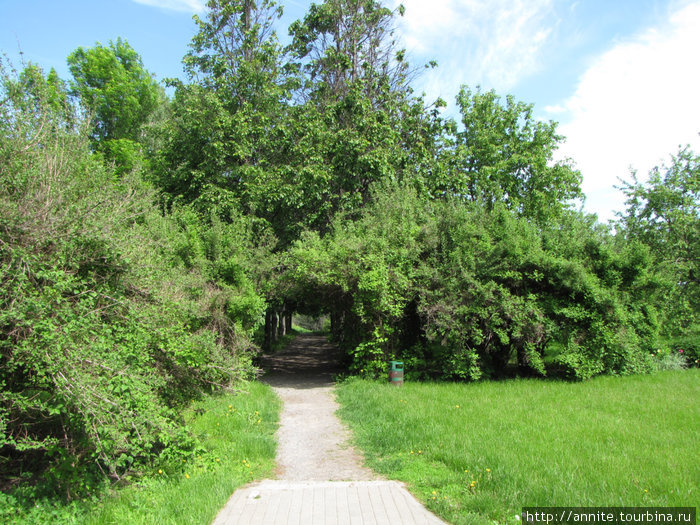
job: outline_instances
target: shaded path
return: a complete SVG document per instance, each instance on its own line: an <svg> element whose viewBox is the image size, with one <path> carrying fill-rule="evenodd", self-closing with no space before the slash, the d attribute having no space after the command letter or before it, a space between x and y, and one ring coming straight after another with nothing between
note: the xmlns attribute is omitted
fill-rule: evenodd
<svg viewBox="0 0 700 525"><path fill-rule="evenodd" d="M283 402L278 439L277 459L278 469L278 478L293 481L331 481L380 479L369 469L362 466L362 459L349 444L350 434L334 413L339 408L333 396L333 375L341 370L338 365L341 355L337 348L330 344L325 337L316 335L299 335L285 350L265 359L262 365L269 371L264 381L271 385Z"/></svg>
<svg viewBox="0 0 700 525"><path fill-rule="evenodd" d="M384 480L362 464L362 458L349 444L350 433L334 413L338 407L333 394L333 375L343 370L339 365L343 354L321 335L299 335L285 350L263 359L262 365L268 372L263 380L272 386L284 403L278 433L277 480L264 480L236 491L214 521L214 525L261 524L282 525L294 524L305 525L377 525L414 524L439 525L444 523L428 511L398 482Z"/></svg>
<svg viewBox="0 0 700 525"><path fill-rule="evenodd" d="M279 386L299 388L312 388L318 386L332 386L334 375L344 370L341 364L343 353L324 336L312 334L300 334L284 349L274 354L265 356L261 360L262 367L267 372L263 380L274 387Z"/></svg>

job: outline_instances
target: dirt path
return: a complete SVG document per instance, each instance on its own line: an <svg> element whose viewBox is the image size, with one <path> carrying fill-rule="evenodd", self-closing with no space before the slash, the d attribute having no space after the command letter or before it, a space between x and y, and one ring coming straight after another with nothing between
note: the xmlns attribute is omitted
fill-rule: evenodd
<svg viewBox="0 0 700 525"><path fill-rule="evenodd" d="M278 480L262 480L237 490L217 516L213 525L271 524L276 525L446 525L429 512L398 482L379 479L372 471L362 466L362 458L348 443L349 433L334 413L338 407L333 395L333 373L340 371L338 365L341 355L323 336L301 335L284 351L264 359L262 365L269 373L262 379L273 387L284 403L278 435Z"/></svg>
<svg viewBox="0 0 700 525"><path fill-rule="evenodd" d="M268 372L263 380L272 386L284 403L278 433L277 471L278 479L290 481L357 481L382 479L362 465L362 457L348 444L349 432L334 413L338 408L333 395L333 375L341 370L339 364L341 353L322 336L314 335L299 335L286 349L263 360L263 366Z"/></svg>

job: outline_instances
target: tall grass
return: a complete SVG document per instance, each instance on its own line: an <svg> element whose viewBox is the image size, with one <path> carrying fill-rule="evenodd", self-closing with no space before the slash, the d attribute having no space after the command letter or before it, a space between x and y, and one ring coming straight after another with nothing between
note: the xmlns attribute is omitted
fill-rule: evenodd
<svg viewBox="0 0 700 525"><path fill-rule="evenodd" d="M402 388L366 381L350 381L338 387L341 417L349 423L371 467L390 478L403 480L431 509L453 523L514 522L524 506L698 506L700 494L700 370L688 370L627 377L601 377L582 383L527 380L465 384L406 383Z"/></svg>
<svg viewBox="0 0 700 525"><path fill-rule="evenodd" d="M98 501L75 502L61 506L49 501L41 501L31 507L0 508L0 517L4 523L48 523L102 525L110 524L129 525L209 524L224 505L235 489L253 480L271 477L274 473L276 444L274 434L278 425L280 402L269 386L256 382L240 384L240 393L208 397L194 404L185 415L186 422L194 435L200 439L201 447L191 460L163 461L161 465L131 485L112 489L112 493Z"/></svg>

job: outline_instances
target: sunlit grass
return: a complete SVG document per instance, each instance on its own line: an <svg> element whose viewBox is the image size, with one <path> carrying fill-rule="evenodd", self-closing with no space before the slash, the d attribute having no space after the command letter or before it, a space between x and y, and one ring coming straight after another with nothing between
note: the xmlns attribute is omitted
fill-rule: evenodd
<svg viewBox="0 0 700 525"><path fill-rule="evenodd" d="M118 491L114 497L106 500L94 510L84 524L209 524L224 505L235 489L253 480L271 477L274 471L275 444L274 433L277 427L280 405L279 400L268 386L258 383L250 383L242 386L242 392L235 395L210 397L193 407L188 416L190 428L201 438L204 446L201 454L177 468L160 469L138 484Z"/></svg>
<svg viewBox="0 0 700 525"><path fill-rule="evenodd" d="M372 468L390 478L402 480L434 511L452 523L515 522L523 506L698 506L700 494L700 370L688 370L627 377L602 377L583 383L525 380L463 384L406 383L402 388L361 380L343 383L338 390L342 418L349 423Z"/></svg>

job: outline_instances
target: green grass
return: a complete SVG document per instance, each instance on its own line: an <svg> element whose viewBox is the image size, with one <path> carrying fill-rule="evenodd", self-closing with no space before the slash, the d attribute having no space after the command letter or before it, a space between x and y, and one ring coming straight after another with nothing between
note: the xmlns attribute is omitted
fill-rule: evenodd
<svg viewBox="0 0 700 525"><path fill-rule="evenodd" d="M186 415L187 424L201 440L203 448L191 461L166 464L132 485L113 490L111 494L97 502L79 502L63 506L41 501L32 508L17 509L13 517L3 516L10 523L56 523L153 525L184 524L210 524L236 488L254 480L272 477L274 473L276 444L274 434L278 425L280 402L270 387L260 383L247 383L240 386L240 393L209 397L193 405Z"/></svg>
<svg viewBox="0 0 700 525"><path fill-rule="evenodd" d="M699 506L700 497L700 370L687 370L626 377L601 377L582 383L528 380L463 384L406 383L402 388L363 380L351 380L338 387L338 399L342 407L339 414L353 429L359 446L365 453L369 466L388 477L404 481L429 508L452 523L514 523L523 506Z"/></svg>
<svg viewBox="0 0 700 525"><path fill-rule="evenodd" d="M249 383L243 387L246 393L209 398L192 409L190 413L192 430L202 438L206 453L172 473L156 474L147 482L121 492L117 498L108 501L85 523L94 524L192 524L196 523L209 524L224 505L235 489L253 480L269 477L273 475L276 445L274 435L277 425L280 406L279 401L268 386L258 383Z"/></svg>

